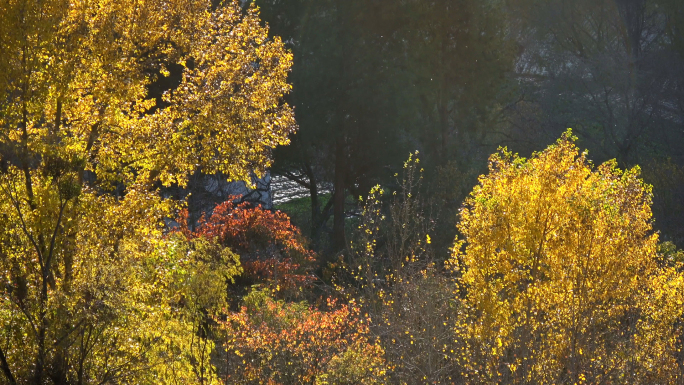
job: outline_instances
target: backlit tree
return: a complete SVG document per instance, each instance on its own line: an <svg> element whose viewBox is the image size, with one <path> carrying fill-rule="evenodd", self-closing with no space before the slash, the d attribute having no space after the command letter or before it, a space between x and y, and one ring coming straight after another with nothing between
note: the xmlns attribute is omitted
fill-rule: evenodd
<svg viewBox="0 0 684 385"><path fill-rule="evenodd" d="M462 274L465 313L456 330L465 343L460 360L465 368L464 375L474 383L673 383L682 377L677 358L684 287L684 277L673 268L659 268L656 262L657 235L651 231L651 189L639 177L639 169L619 170L613 161L594 167L573 143L574 139L568 132L554 145L526 160L505 150L490 157L489 174L482 176L462 209L459 229L466 241L455 244L451 265Z"/></svg>
<svg viewBox="0 0 684 385"><path fill-rule="evenodd" d="M178 271L220 275L224 278L206 280L206 292L217 291L237 272L234 255L225 249L199 243L188 246L185 254L171 253L178 241L162 238L163 218L173 214L173 202L162 200L152 187L176 183L184 186L188 176L199 168L208 173L220 172L232 179L248 179L252 171L260 172L269 164L271 148L288 142L287 135L295 129L292 110L280 100L290 87L286 80L292 58L278 38L269 37L254 6L244 10L237 0L218 5L208 0L6 1L0 1L0 213L0 327L3 342L0 348L0 366L5 383L118 383L213 382L206 349L192 348L202 331L185 311L192 308L188 291L192 280Z"/></svg>

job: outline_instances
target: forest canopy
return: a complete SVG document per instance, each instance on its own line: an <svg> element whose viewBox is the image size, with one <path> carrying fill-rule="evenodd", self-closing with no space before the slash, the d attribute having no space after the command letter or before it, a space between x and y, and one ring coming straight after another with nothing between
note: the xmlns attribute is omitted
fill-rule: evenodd
<svg viewBox="0 0 684 385"><path fill-rule="evenodd" d="M676 0L401 0L224 0L0 0L0 384L495 384L682 383L684 370L684 199L684 77L684 7Z"/></svg>

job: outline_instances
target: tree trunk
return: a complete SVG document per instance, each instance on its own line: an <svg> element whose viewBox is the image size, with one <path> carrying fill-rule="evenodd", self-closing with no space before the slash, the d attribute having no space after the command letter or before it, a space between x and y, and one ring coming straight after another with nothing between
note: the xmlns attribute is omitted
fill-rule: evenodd
<svg viewBox="0 0 684 385"><path fill-rule="evenodd" d="M311 241L315 250L318 243L318 237L320 225L319 222L319 217L321 216L317 181L312 168L307 159L305 162L305 168L307 176L309 180L309 191L311 199L311 224L310 233Z"/></svg>
<svg viewBox="0 0 684 385"><path fill-rule="evenodd" d="M11 385L16 385L17 383L10 369L10 368L3 351L1 347L0 350L0 366L2 369L6 379Z"/></svg>
<svg viewBox="0 0 684 385"><path fill-rule="evenodd" d="M344 137L340 136L336 139L335 158L334 198L333 243L333 247L335 251L343 249L346 245L345 232L345 212L344 208L345 198L345 187L346 171L344 141Z"/></svg>
<svg viewBox="0 0 684 385"><path fill-rule="evenodd" d="M444 161L446 161L447 157L448 142L449 128L449 120L447 106L445 100L440 100L438 106L440 133L440 138L441 140L439 152L440 158Z"/></svg>

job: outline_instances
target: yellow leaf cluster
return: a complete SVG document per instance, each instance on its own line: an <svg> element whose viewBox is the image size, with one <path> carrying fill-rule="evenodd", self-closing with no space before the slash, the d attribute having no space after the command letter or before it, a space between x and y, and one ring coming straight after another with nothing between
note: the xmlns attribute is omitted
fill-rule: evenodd
<svg viewBox="0 0 684 385"><path fill-rule="evenodd" d="M158 185L184 184L195 170L224 174L227 178L246 180L269 165L271 148L288 142L288 135L296 129L292 110L281 98L291 89L286 80L293 59L280 40L269 36L254 5L244 10L237 0L218 4L209 0L0 0L0 312L1 331L0 372L8 383L45 383L50 378L57 383L209 383L218 382L211 360L214 345L208 337L207 318L224 307L227 282L241 271L236 255L209 240L167 236L164 220L173 216L178 204L159 197Z"/></svg>
<svg viewBox="0 0 684 385"><path fill-rule="evenodd" d="M267 28L261 25L257 8L252 6L244 13L238 1L227 2L214 10L210 0L30 1L4 2L0 7L0 87L3 93L0 103L0 141L30 156L46 154L79 164L102 180L127 183L140 178L165 183L185 183L188 174L200 166L205 172L221 172L231 179L249 180L252 172L260 173L270 164L270 152L275 146L288 143L288 136L296 127L292 109L281 99L292 87L285 81L293 60L280 39L269 37Z"/></svg>
<svg viewBox="0 0 684 385"><path fill-rule="evenodd" d="M651 189L640 180L638 167L621 172L612 161L593 168L585 153L580 153L568 131L556 144L528 159L521 158L504 149L490 158L489 174L480 177L479 183L465 203L458 228L465 238L454 246L450 266L461 275L461 289L467 293L464 303L467 313L456 328L458 336L465 341L461 359L466 377L483 383L670 383L681 377L676 361L677 337L681 331L676 322L682 316L683 276L673 268L660 268L656 262L657 235L651 228Z"/></svg>

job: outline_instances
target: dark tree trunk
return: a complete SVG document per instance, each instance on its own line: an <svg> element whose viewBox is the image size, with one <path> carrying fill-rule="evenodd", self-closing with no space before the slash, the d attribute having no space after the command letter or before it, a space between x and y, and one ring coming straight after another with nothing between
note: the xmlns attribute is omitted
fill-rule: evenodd
<svg viewBox="0 0 684 385"><path fill-rule="evenodd" d="M309 182L309 191L311 199L311 223L310 236L315 248L318 243L318 237L320 226L319 221L320 221L319 217L321 216L317 180L311 166L307 159L305 162L305 169Z"/></svg>
<svg viewBox="0 0 684 385"><path fill-rule="evenodd" d="M343 136L339 136L336 140L335 151L335 169L333 206L334 204L333 237L333 248L337 251L342 249L346 246L345 229L345 212L344 208L345 198L345 180L346 178L345 145Z"/></svg>
<svg viewBox="0 0 684 385"><path fill-rule="evenodd" d="M0 366L2 369L6 379L11 385L16 385L17 383L11 371L8 363L4 354L3 350L0 347Z"/></svg>

